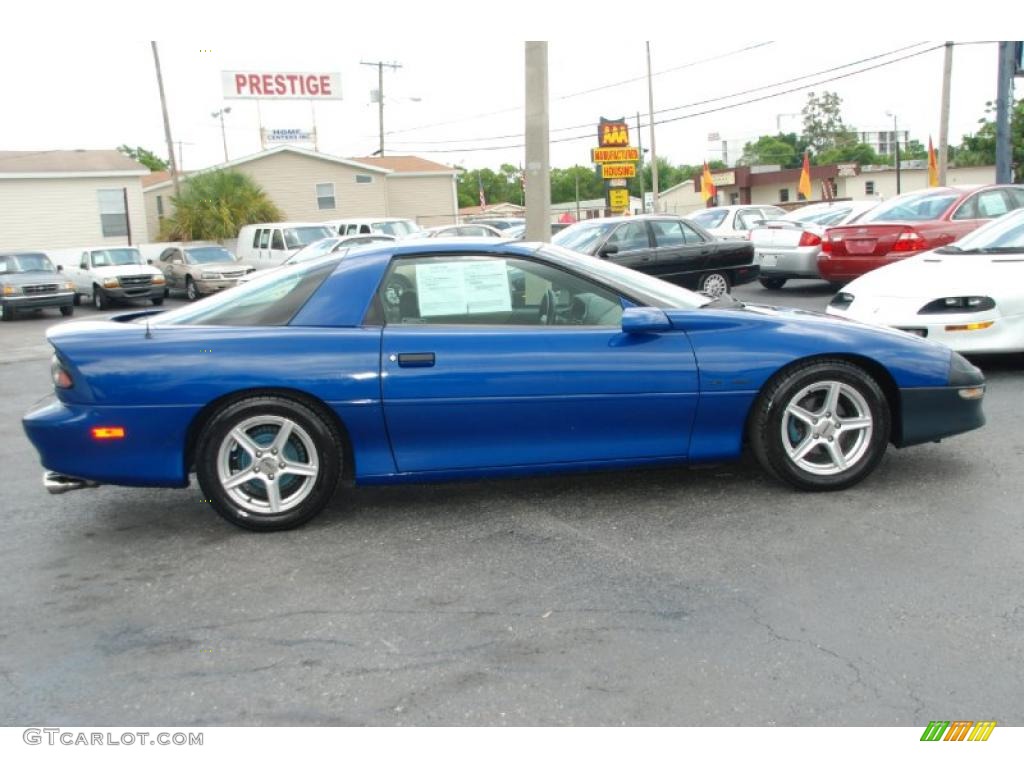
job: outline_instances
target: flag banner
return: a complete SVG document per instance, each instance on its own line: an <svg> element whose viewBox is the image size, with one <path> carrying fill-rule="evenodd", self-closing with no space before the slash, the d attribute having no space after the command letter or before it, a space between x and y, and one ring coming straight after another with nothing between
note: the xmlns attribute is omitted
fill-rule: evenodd
<svg viewBox="0 0 1024 768"><path fill-rule="evenodd" d="M812 190L810 172L809 155L806 150L804 153L803 163L797 191L805 200L811 200Z"/></svg>

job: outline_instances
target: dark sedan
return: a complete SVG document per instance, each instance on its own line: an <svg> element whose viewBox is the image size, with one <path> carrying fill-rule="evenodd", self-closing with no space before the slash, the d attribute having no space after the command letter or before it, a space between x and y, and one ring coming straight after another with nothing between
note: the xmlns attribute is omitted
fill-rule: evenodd
<svg viewBox="0 0 1024 768"><path fill-rule="evenodd" d="M717 297L728 292L731 286L747 283L758 279L759 267L754 263L754 248L749 241L719 240L694 223L670 215L643 215L630 217L595 219L577 223L554 235L553 243L587 255L608 259L616 263L679 285Z"/></svg>

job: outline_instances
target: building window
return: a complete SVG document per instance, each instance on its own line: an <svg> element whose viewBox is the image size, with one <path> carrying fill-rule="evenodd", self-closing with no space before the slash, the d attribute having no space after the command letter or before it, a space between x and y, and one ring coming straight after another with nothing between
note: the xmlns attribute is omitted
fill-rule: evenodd
<svg viewBox="0 0 1024 768"><path fill-rule="evenodd" d="M355 180L357 184L367 184L372 183L373 177L369 175L357 174L356 173Z"/></svg>
<svg viewBox="0 0 1024 768"><path fill-rule="evenodd" d="M740 193L736 192L729 193L730 205L735 205L739 204L739 194Z"/></svg>
<svg viewBox="0 0 1024 768"><path fill-rule="evenodd" d="M865 182L865 186L864 190L866 195L875 195L875 182L870 180Z"/></svg>
<svg viewBox="0 0 1024 768"><path fill-rule="evenodd" d="M322 183L316 184L316 194L318 207L320 210L336 208L334 183Z"/></svg>
<svg viewBox="0 0 1024 768"><path fill-rule="evenodd" d="M127 235L127 216L125 208L125 193L123 189L100 189L98 193L102 234L105 237L123 236Z"/></svg>
<svg viewBox="0 0 1024 768"><path fill-rule="evenodd" d="M156 201L157 215L162 218L164 215L164 209L163 200L161 195L156 195Z"/></svg>
<svg viewBox="0 0 1024 768"><path fill-rule="evenodd" d="M789 202L789 188L783 188L779 190L779 202Z"/></svg>

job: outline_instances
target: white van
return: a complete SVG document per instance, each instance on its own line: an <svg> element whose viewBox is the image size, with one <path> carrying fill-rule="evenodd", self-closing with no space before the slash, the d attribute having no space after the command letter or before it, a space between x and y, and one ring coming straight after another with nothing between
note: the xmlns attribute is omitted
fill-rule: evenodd
<svg viewBox="0 0 1024 768"><path fill-rule="evenodd" d="M422 228L412 219L391 217L383 218L357 218L330 220L323 223L331 227L337 235L342 236L360 234L382 234L392 236L399 239L421 232Z"/></svg>
<svg viewBox="0 0 1024 768"><path fill-rule="evenodd" d="M303 247L313 242L335 234L334 229L322 223L284 222L245 225L240 230L236 246L236 256L239 261L254 266L259 270L277 266Z"/></svg>

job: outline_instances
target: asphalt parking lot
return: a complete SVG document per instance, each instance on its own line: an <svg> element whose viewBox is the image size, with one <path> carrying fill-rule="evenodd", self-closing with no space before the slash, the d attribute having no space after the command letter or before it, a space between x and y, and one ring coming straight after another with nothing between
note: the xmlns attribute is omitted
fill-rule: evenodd
<svg viewBox="0 0 1024 768"><path fill-rule="evenodd" d="M20 426L20 416L51 390L44 328L61 320L55 312L0 325L0 460L5 531L0 545L0 725L490 724L539 725L925 725L931 719L995 719L1002 725L1024 725L1024 567L1023 357L978 360L988 373L987 427L952 440L888 453L873 477L854 489L829 495L798 494L769 480L749 457L740 464L401 487L348 489L325 514L300 530L268 535L248 534L224 522L203 502L199 490L98 489L48 497L40 483L41 467ZM795 281L779 292L748 285L735 292L742 299L822 309L831 293L821 284ZM97 313L83 306L72 321Z"/></svg>

